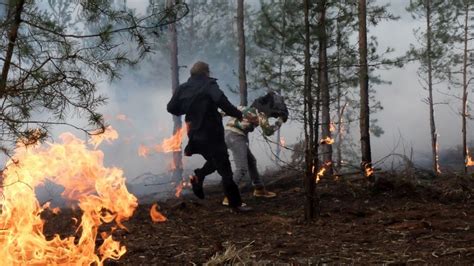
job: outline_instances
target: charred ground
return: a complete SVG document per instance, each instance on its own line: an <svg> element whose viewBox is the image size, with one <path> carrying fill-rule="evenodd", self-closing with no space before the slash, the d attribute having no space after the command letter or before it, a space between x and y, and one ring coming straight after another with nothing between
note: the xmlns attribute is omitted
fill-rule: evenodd
<svg viewBox="0 0 474 266"><path fill-rule="evenodd" d="M222 195L219 187L207 187L207 199L201 202L189 194L182 199L172 199L159 203L161 210L169 219L163 223L153 224L149 216L150 205L140 205L132 219L126 223L129 232L117 230L114 236L127 246L127 252L117 264L134 264L203 263L208 261L216 254L226 253L236 261L311 263L325 262L348 263L401 263L416 262L445 263L456 261L465 263L474 261L474 201L472 197L474 186L474 177L449 176L423 181L385 175L371 188L363 179L348 179L335 182L322 181L318 187L321 206L320 217L311 223L304 222L302 218L303 211L301 178L292 172L274 178L275 182L268 187L279 193L277 198L271 199L255 199L248 191L243 193L245 202L256 208L253 213L237 214L220 205ZM66 217L75 214L70 211L64 211L58 216L50 214L45 232L74 233L74 223Z"/></svg>

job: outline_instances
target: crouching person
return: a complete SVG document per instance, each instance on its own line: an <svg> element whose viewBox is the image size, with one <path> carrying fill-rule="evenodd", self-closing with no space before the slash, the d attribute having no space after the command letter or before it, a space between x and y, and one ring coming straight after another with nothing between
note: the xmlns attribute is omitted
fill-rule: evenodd
<svg viewBox="0 0 474 266"><path fill-rule="evenodd" d="M250 179L254 188L253 195L256 197L264 197L268 198L275 197L276 193L266 190L265 186L258 172L256 159L249 147L249 143L248 134L253 131L256 127L260 126L265 136L271 136L288 119L288 111L282 96L269 91L266 95L255 100L250 107L240 107L243 114L243 120L232 119L225 125L225 140L228 147L231 151L233 155L235 165L234 172L235 181L238 185L242 181L246 182ZM278 118L273 126L268 122L270 117ZM223 205L228 205L228 199L224 197Z"/></svg>

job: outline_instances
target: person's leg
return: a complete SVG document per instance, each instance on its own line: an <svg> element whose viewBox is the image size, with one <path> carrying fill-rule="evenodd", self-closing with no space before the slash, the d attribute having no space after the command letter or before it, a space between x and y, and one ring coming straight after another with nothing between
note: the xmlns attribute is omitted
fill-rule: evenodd
<svg viewBox="0 0 474 266"><path fill-rule="evenodd" d="M276 196L276 193L269 191L267 191L261 178L258 172L256 159L250 150L249 148L248 151L248 157L249 173L254 189L253 195L256 197L262 197L271 198Z"/></svg>
<svg viewBox="0 0 474 266"><path fill-rule="evenodd" d="M262 189L264 188L264 184L258 172L256 159L247 145L247 158L249 175L252 182L252 185L257 189Z"/></svg>
<svg viewBox="0 0 474 266"><path fill-rule="evenodd" d="M191 180L190 180L194 194L199 198L202 199L205 197L203 187L203 183L206 176L212 173L216 170L214 163L212 161L212 157L206 153L203 153L202 155L206 161L202 168L195 169L194 171L195 175L191 176Z"/></svg>
<svg viewBox="0 0 474 266"><path fill-rule="evenodd" d="M222 178L222 182L225 196L229 199L229 206L234 207L238 207L242 205L242 201L241 198L240 193L237 186L233 180L233 175L231 165L229 159L229 157L225 143L216 146L214 151L212 155L212 161L216 167L217 171Z"/></svg>
<svg viewBox="0 0 474 266"><path fill-rule="evenodd" d="M232 152L235 166L234 171L234 180L238 185L242 181L247 182L249 179L248 174L249 176L248 153L247 137L231 131L227 131L226 134L226 143L228 147Z"/></svg>

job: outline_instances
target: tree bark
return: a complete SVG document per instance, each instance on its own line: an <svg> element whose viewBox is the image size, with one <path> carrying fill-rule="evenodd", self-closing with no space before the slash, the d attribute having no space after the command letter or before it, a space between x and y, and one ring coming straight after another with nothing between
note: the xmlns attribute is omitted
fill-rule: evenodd
<svg viewBox="0 0 474 266"><path fill-rule="evenodd" d="M238 0L237 13L237 32L238 36L239 56L239 81L240 101L240 105L247 106L248 102L247 95L247 91L246 68L246 49L245 42L244 19L244 0Z"/></svg>
<svg viewBox="0 0 474 266"><path fill-rule="evenodd" d="M279 92L281 96L283 94L282 85L283 87L282 81L284 58L285 42L285 38L282 34L281 39L280 47L279 62L279 70L278 75L279 73L279 78L278 83L280 88ZM275 160L277 165L278 165L280 161L281 146L281 132L280 127L277 131L276 137L276 141L279 145L276 146L276 150L275 153L277 158ZM285 11L286 1L284 0L280 3L281 7L282 27L282 33L286 30L286 21L284 13Z"/></svg>
<svg viewBox="0 0 474 266"><path fill-rule="evenodd" d="M361 147L361 165L362 171L366 172L366 168L372 168L372 164L370 140L370 119L369 96L369 83L367 57L367 48L366 7L366 0L359 0L359 6L358 4L359 14L358 13L359 21L359 50L360 70L359 74L360 96L360 125ZM374 175L372 173L367 174L370 181L374 181Z"/></svg>
<svg viewBox="0 0 474 266"><path fill-rule="evenodd" d="M426 0L426 14L427 32L426 36L427 40L427 51L428 77L428 90L429 94L428 98L429 110L430 130L432 149L432 156L433 166L432 164L434 174L437 175L440 173L439 167L438 156L438 147L437 138L434 109L433 92L433 82L432 51L432 46L431 11L431 0Z"/></svg>
<svg viewBox="0 0 474 266"><path fill-rule="evenodd" d="M179 85L179 77L178 54L178 45L177 36L176 23L171 23L169 26L170 44L170 58L171 76L171 80L172 92L175 92ZM173 180L177 181L181 181L183 171L182 158L182 151L173 152L173 162L174 166L173 173ZM182 121L180 116L173 116L173 136L181 129L182 125ZM174 0L167 0L167 4L168 8L172 8L176 4Z"/></svg>
<svg viewBox="0 0 474 266"><path fill-rule="evenodd" d="M464 33L464 42L463 65L463 85L462 108L462 135L463 149L464 167L464 171L466 174L468 170L467 163L469 159L468 156L469 156L467 144L467 124L466 119L468 115L467 105L468 93L467 69L468 65L468 31L469 15L469 11L470 5L466 2L465 10Z"/></svg>
<svg viewBox="0 0 474 266"><path fill-rule="evenodd" d="M25 0L9 0L9 6L10 6L8 10L7 19L10 19L11 16L14 15L13 21L9 30L8 35L8 43L4 62L0 79L0 99L6 96L7 90L6 86L7 84L8 76L15 47L18 34L19 27L22 21L21 19L21 15L23 11Z"/></svg>
<svg viewBox="0 0 474 266"><path fill-rule="evenodd" d="M326 22L326 0L320 0L318 6L320 15L319 20L319 48L318 79L321 101L321 127L322 139L331 139L330 122L330 98L328 74L327 61L327 45ZM325 173L326 176L330 176L333 174L332 157L332 145L325 141L321 144L322 148L321 150L323 163L328 167Z"/></svg>
<svg viewBox="0 0 474 266"><path fill-rule="evenodd" d="M304 116L305 138L305 177L304 181L305 195L305 221L314 218L315 200L315 181L314 174L317 169L317 165L314 164L313 150L314 142L314 128L313 113L312 84L311 61L310 44L311 46L310 37L309 10L309 0L304 0L304 28L305 34L304 57L304 105L305 109Z"/></svg>

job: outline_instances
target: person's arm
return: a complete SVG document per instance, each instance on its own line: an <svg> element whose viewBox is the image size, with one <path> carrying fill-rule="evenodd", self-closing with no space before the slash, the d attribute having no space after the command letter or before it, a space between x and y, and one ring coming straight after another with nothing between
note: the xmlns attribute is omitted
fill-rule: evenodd
<svg viewBox="0 0 474 266"><path fill-rule="evenodd" d="M234 117L240 120L242 119L242 113L238 108L233 105L219 88L216 81L214 79L211 83L209 87L209 93L211 97L216 104L218 108L225 112L226 115Z"/></svg>
<svg viewBox="0 0 474 266"><path fill-rule="evenodd" d="M179 95L178 97L180 88L178 86L178 88L174 93L170 101L168 102L167 107L167 111L172 114L177 116L185 114L180 110Z"/></svg>

